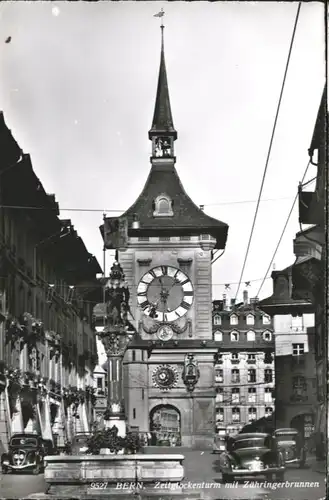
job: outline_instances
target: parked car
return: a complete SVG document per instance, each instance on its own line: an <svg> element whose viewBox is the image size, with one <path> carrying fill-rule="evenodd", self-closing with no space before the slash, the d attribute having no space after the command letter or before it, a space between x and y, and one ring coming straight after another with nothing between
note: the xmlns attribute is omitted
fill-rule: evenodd
<svg viewBox="0 0 329 500"><path fill-rule="evenodd" d="M305 446L303 442L302 437L296 429L292 428L280 428L275 431L273 435L277 442L277 446L282 453L286 464L295 464L301 467L305 467L306 457L306 451Z"/></svg>
<svg viewBox="0 0 329 500"><path fill-rule="evenodd" d="M276 446L276 441L271 435L262 433L239 434L228 439L226 452L222 453L219 458L219 463L222 475L222 479L224 483L229 482L242 477L251 476L266 476L270 481L275 476L279 481L284 481L285 466L283 456Z"/></svg>
<svg viewBox="0 0 329 500"><path fill-rule="evenodd" d="M36 475L40 473L44 468L45 444L41 436L31 433L17 433L12 436L9 443L8 452L1 455L1 465L2 473L5 474L9 472L27 471L31 471Z"/></svg>

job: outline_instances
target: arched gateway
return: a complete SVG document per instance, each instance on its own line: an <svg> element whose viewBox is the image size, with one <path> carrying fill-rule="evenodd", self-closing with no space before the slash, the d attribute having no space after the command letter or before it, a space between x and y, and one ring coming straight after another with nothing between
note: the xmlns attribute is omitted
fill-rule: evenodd
<svg viewBox="0 0 329 500"><path fill-rule="evenodd" d="M174 446L179 446L181 443L181 415L179 410L175 406L167 404L159 404L150 411L149 418L150 432L152 437L151 442L152 445Z"/></svg>

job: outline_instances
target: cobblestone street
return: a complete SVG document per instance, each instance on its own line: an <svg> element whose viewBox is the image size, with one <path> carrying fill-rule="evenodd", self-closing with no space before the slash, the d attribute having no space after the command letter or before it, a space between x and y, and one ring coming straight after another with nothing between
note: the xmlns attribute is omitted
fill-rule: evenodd
<svg viewBox="0 0 329 500"><path fill-rule="evenodd" d="M244 480L227 485L221 484L221 476L218 466L218 455L214 455L207 451L198 451L184 450L185 462L184 460L186 474L184 481L186 488L186 498L189 494L198 492L201 485L205 487L201 491L203 500L229 499L276 500L288 499L293 500L318 500L325 497L325 472L319 472L321 464L309 459L310 467L302 470L295 468L287 468L285 480L288 486L284 487L277 487L275 482L266 482L272 486L265 488L260 485L252 486L257 480L259 484L265 479L250 479L250 483ZM0 497L23 499L34 493L45 493L45 483L42 475L37 476L29 475L0 475ZM301 482L318 483L318 485L311 487L301 486L292 484Z"/></svg>

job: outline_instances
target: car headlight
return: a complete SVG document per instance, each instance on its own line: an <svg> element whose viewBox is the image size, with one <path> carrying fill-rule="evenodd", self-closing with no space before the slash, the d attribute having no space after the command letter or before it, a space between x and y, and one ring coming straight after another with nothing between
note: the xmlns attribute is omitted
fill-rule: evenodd
<svg viewBox="0 0 329 500"><path fill-rule="evenodd" d="M13 458L17 459L18 457L19 459L19 454L17 453L16 452L13 456Z"/></svg>
<svg viewBox="0 0 329 500"><path fill-rule="evenodd" d="M24 457L24 454L20 454L19 457L21 459L25 458Z"/></svg>

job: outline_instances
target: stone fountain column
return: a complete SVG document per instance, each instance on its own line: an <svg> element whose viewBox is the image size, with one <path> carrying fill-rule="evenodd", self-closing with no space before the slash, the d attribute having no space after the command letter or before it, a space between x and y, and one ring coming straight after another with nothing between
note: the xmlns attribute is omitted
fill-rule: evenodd
<svg viewBox="0 0 329 500"><path fill-rule="evenodd" d="M123 359L128 346L133 337L135 331L127 319L127 315L129 310L129 292L123 271L119 263L115 262L112 267L109 278L105 286L105 302L106 312L104 329L98 334L104 346L107 357L107 379L108 383L107 400L107 407L104 413L105 428L118 427L118 436L125 437L126 433L126 420L124 400L123 367Z"/></svg>

